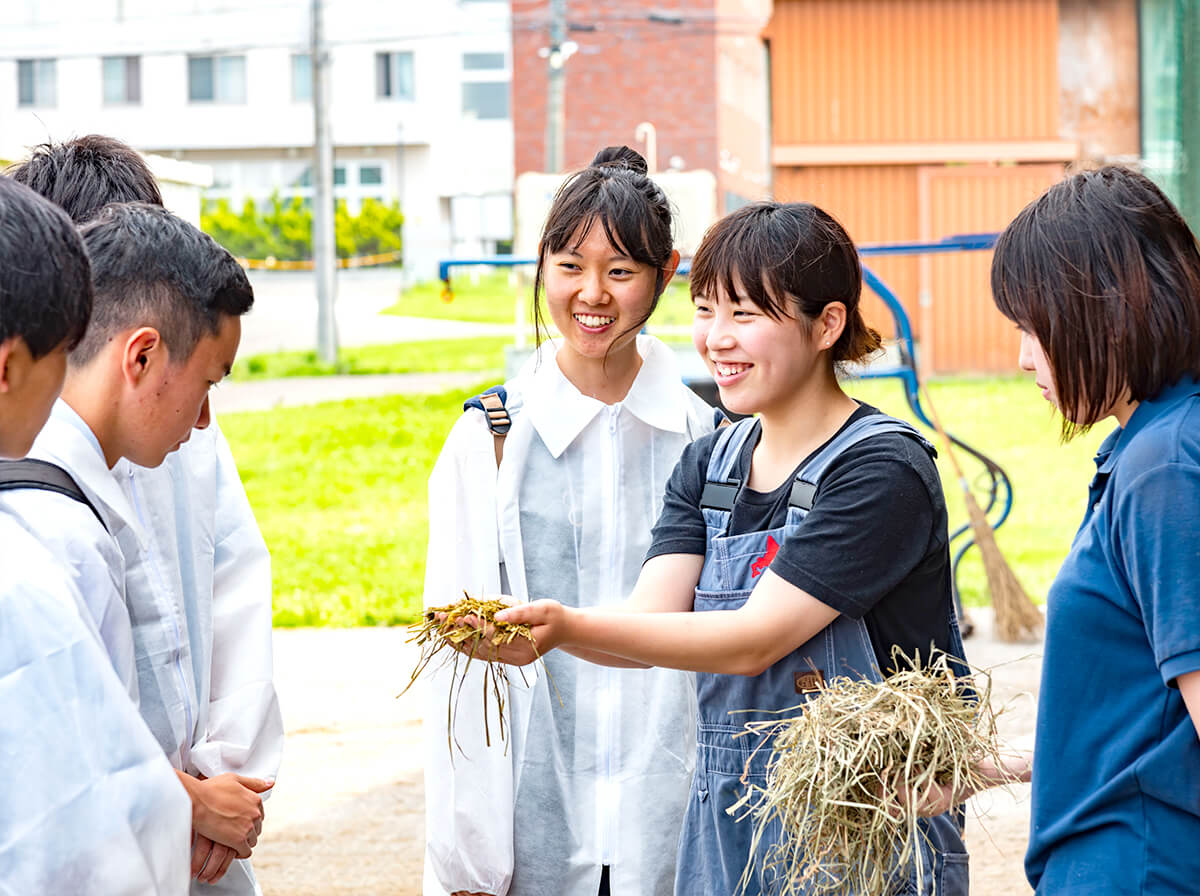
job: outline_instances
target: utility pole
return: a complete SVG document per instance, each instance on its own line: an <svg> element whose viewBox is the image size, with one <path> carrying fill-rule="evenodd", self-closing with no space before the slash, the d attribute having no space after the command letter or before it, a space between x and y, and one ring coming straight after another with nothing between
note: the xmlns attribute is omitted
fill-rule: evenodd
<svg viewBox="0 0 1200 896"><path fill-rule="evenodd" d="M548 64L548 84L546 138L546 172L559 173L564 165L564 125L565 61L569 54L566 50L566 4L567 0L550 0L550 45L547 52Z"/></svg>
<svg viewBox="0 0 1200 896"><path fill-rule="evenodd" d="M336 252L333 187L333 149L328 117L328 54L324 40L322 13L322 0L311 0L312 22L310 56L313 82L312 89L314 124L313 186L314 190L313 215L313 245L318 305L317 346L319 358L326 363L336 363L338 354L336 320L334 309L336 286L335 256Z"/></svg>

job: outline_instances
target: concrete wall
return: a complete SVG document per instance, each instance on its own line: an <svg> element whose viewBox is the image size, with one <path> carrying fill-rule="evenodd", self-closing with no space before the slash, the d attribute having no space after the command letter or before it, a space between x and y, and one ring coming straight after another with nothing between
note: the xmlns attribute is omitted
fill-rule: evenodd
<svg viewBox="0 0 1200 896"><path fill-rule="evenodd" d="M1059 68L1061 137L1079 141L1083 159L1095 162L1134 162L1140 154L1140 122L1138 20L1138 0L1059 0Z"/></svg>

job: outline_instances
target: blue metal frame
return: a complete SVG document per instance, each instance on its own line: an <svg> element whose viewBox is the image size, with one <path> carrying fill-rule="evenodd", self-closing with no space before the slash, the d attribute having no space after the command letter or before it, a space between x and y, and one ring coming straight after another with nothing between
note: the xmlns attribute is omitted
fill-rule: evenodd
<svg viewBox="0 0 1200 896"><path fill-rule="evenodd" d="M906 400L915 416L930 429L935 428L921 404L915 345L910 319L895 292L864 263L863 274L865 285L882 300L893 317L900 360L894 367L868 369L856 375L861 378L898 378L903 386ZM1011 481L1002 467L982 452L948 432L948 437L955 446L973 457L983 465L982 490L987 493L982 507L989 518L998 510L991 527L998 529L1009 516L1014 501ZM864 259L876 257L987 250L994 246L998 233L957 235L936 241L859 246L859 254ZM441 260L438 273L445 285L446 295L450 294L449 277L451 267L479 265L505 267L536 264L536 257L499 255L486 258ZM951 545L964 535L969 535L954 551L952 563L955 598L961 620L963 616L957 585L957 574L961 560L975 541L969 537L970 525L965 523L949 535ZM690 272L690 262L683 261L677 272L684 276Z"/></svg>

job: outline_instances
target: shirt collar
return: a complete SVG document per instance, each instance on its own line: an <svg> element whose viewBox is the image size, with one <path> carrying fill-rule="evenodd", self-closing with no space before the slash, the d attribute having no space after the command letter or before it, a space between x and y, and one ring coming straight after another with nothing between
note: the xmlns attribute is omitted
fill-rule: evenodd
<svg viewBox="0 0 1200 896"><path fill-rule="evenodd" d="M1152 398L1141 401L1130 416L1126 426L1117 428L1104 439L1095 458L1099 473L1110 473L1124 447L1143 429L1152 421L1178 403L1193 395L1200 394L1200 380L1189 377L1184 377L1175 383L1164 388Z"/></svg>
<svg viewBox="0 0 1200 896"><path fill-rule="evenodd" d="M603 402L582 394L564 375L553 356L543 357L536 370L532 372L528 386L525 412L552 456L557 458L606 406ZM680 372L672 350L654 337L638 335L637 348L642 358L642 366L625 399L615 406L628 411L651 427L677 433L686 432L687 412L679 397Z"/></svg>
<svg viewBox="0 0 1200 896"><path fill-rule="evenodd" d="M134 512L112 471L108 468L100 443L88 425L78 413L60 398L54 403L49 420L37 438L29 456L58 463L67 470L104 516L109 531L114 533L123 525L133 525Z"/></svg>

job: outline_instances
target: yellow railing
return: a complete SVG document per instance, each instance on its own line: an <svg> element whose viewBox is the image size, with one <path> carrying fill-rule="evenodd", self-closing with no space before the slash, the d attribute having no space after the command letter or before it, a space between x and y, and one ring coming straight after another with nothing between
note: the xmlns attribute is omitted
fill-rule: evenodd
<svg viewBox="0 0 1200 896"><path fill-rule="evenodd" d="M281 270L313 270L315 264L312 259L298 260L282 260L269 256L264 259L237 258L238 262L246 269ZM339 268L355 268L376 266L394 263L402 259L402 252L395 251L347 258L337 258L336 263Z"/></svg>

